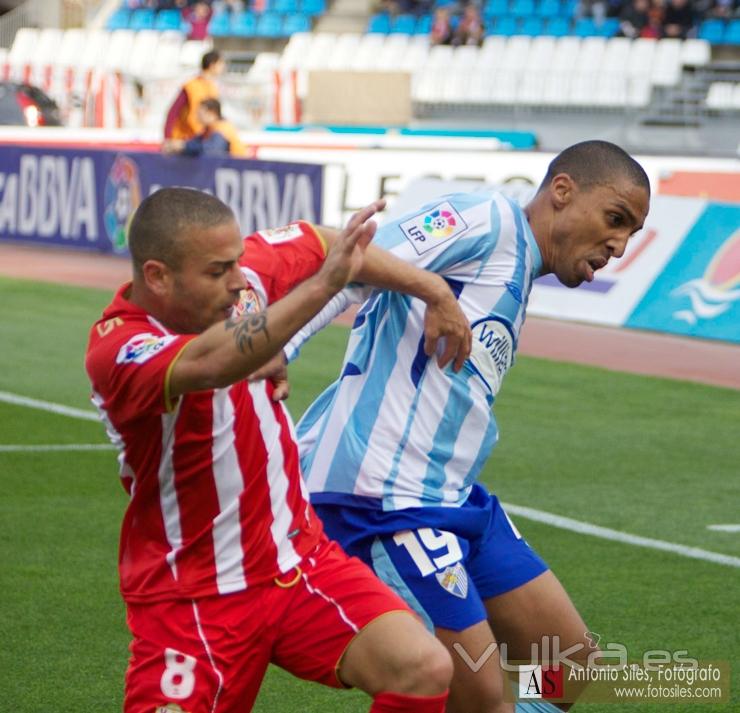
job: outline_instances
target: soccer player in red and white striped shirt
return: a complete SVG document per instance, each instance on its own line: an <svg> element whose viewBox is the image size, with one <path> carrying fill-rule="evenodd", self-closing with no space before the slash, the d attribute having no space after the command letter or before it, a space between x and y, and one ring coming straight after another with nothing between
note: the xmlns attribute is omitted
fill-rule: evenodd
<svg viewBox="0 0 740 713"><path fill-rule="evenodd" d="M447 285L436 275L412 268L368 244L374 234L376 203L357 214L341 233L300 222L242 239L232 212L216 198L196 191L164 188L142 202L131 223L129 240L134 272L133 282L123 286L91 331L86 363L96 403L112 441L119 447L120 475L130 498L122 528L119 562L121 586L133 639L125 693L124 713L148 713L178 709L191 713L250 711L268 663L273 662L303 678L338 687L357 686L373 696L372 712L442 713L451 672L450 656L397 597L362 564L328 540L307 499L300 474L292 423L270 381L247 382L246 377L264 364L351 279L406 292L427 302L427 348L431 354L441 336L447 343L440 360L461 366L471 347L468 325Z"/></svg>

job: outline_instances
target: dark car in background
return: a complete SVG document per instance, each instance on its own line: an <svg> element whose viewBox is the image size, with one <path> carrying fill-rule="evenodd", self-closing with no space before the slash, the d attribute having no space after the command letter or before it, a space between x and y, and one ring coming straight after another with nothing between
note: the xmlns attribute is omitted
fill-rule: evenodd
<svg viewBox="0 0 740 713"><path fill-rule="evenodd" d="M4 81L0 81L0 125L41 126L58 126L62 125L59 109L55 101L41 90L31 85Z"/></svg>

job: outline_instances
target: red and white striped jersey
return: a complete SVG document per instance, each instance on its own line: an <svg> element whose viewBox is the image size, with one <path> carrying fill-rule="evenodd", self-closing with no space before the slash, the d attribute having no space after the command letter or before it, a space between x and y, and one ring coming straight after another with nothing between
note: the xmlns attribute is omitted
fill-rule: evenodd
<svg viewBox="0 0 740 713"><path fill-rule="evenodd" d="M318 543L323 527L309 505L301 476L293 425L284 404L271 402L272 383L242 381L224 389L189 393L169 403L168 374L178 355L196 335L174 335L148 313L125 298L130 285L124 285L91 331L85 364L92 384L94 402L119 453L120 476L131 497L124 518L120 540L119 569L123 598L132 602L198 597L235 592L289 571ZM241 265L249 283L236 310L264 309L318 269L325 256L324 242L309 224L297 223L275 231L264 231L245 238Z"/></svg>

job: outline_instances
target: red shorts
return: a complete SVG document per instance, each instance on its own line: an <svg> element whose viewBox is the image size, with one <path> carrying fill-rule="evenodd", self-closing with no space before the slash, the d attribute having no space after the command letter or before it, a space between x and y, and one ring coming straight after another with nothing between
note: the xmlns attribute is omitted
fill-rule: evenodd
<svg viewBox="0 0 740 713"><path fill-rule="evenodd" d="M242 713L251 710L268 664L273 663L301 678L336 687L343 686L336 672L342 655L357 632L380 615L396 610L409 611L407 605L383 583L358 558L349 558L336 543L325 541L295 569L281 578L282 587L272 583L232 594L197 599L159 602L146 605L129 603L127 621L133 635L130 663L126 675L124 713L167 713L181 710L190 713Z"/></svg>

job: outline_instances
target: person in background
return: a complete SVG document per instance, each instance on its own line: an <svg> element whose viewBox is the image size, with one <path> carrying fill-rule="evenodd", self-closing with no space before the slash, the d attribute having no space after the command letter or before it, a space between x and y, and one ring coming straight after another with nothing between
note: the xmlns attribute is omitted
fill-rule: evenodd
<svg viewBox="0 0 740 713"><path fill-rule="evenodd" d="M649 0L633 0L630 4L625 5L619 17L619 36L635 39L640 37L642 31L648 23Z"/></svg>
<svg viewBox="0 0 740 713"><path fill-rule="evenodd" d="M199 135L186 141L179 139L167 139L163 145L163 153L180 154L190 156L216 156L249 157L250 153L240 139L236 129L231 123L223 118L219 99L206 99L199 104L197 111L197 116L204 129Z"/></svg>
<svg viewBox="0 0 740 713"><path fill-rule="evenodd" d="M452 43L455 45L470 45L479 46L482 42L485 34L485 30L479 9L476 5L470 3L464 7L463 14L455 31Z"/></svg>
<svg viewBox="0 0 740 713"><path fill-rule="evenodd" d="M451 44L453 35L450 12L448 7L438 7L434 13L430 36L430 45L438 45Z"/></svg>
<svg viewBox="0 0 740 713"><path fill-rule="evenodd" d="M218 99L219 91L216 81L225 69L225 62L218 51L210 51L203 55L201 62L201 73L185 83L169 110L165 121L164 134L165 139L178 139L186 141L201 134L205 128L198 118L197 110L202 101L209 99Z"/></svg>
<svg viewBox="0 0 740 713"><path fill-rule="evenodd" d="M687 0L669 0L666 5L664 10L663 21L664 36L670 38L687 39L695 21L693 9Z"/></svg>
<svg viewBox="0 0 740 713"><path fill-rule="evenodd" d="M208 27L213 14L213 10L209 4L205 2L196 2L194 5L186 7L182 10L182 17L190 26L190 30L187 36L188 40L205 40L208 36Z"/></svg>

